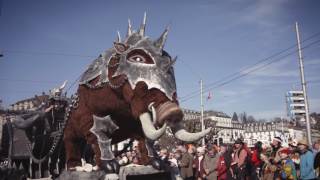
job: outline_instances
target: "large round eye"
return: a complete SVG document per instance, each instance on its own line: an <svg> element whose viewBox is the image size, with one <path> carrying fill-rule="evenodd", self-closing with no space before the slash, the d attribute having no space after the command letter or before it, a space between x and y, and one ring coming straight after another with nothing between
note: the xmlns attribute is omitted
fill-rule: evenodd
<svg viewBox="0 0 320 180"><path fill-rule="evenodd" d="M128 61L136 63L155 64L154 63L154 61L153 61L151 56L144 51L140 49L135 49L128 53L127 58Z"/></svg>
<svg viewBox="0 0 320 180"><path fill-rule="evenodd" d="M146 61L144 57L140 55L136 55L134 56L133 56L128 59L129 61L138 62L145 63Z"/></svg>

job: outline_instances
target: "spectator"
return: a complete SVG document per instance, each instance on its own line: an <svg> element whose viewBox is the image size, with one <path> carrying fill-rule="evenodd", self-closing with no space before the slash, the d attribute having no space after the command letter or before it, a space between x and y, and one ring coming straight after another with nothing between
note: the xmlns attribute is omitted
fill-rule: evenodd
<svg viewBox="0 0 320 180"><path fill-rule="evenodd" d="M159 157L160 155L161 160L166 161L168 160L168 153L167 149L161 149L160 152Z"/></svg>
<svg viewBox="0 0 320 180"><path fill-rule="evenodd" d="M204 158L205 148L203 147L198 147L197 150L197 156L194 160L193 167L194 167L196 171L195 172L195 176L196 180L204 180L206 176L205 175L203 166Z"/></svg>
<svg viewBox="0 0 320 180"><path fill-rule="evenodd" d="M122 153L120 158L119 161L118 160L120 166L124 166L128 164L129 162L129 161L125 153Z"/></svg>
<svg viewBox="0 0 320 180"><path fill-rule="evenodd" d="M215 148L210 144L209 143L207 150L208 150L204 158L204 166L203 164L205 175L207 180L217 180L216 168L217 158L218 160L217 155L216 148Z"/></svg>
<svg viewBox="0 0 320 180"><path fill-rule="evenodd" d="M293 162L294 163L297 174L297 175L300 174L300 156L298 146L298 142L296 140L292 140L289 144L289 150L291 151L290 158Z"/></svg>
<svg viewBox="0 0 320 180"><path fill-rule="evenodd" d="M271 156L269 160L271 164L270 169L274 175L274 179L278 179L282 178L280 176L279 166L281 165L280 162L281 158L279 154L282 148L282 139L279 137L274 137L271 145L272 149Z"/></svg>
<svg viewBox="0 0 320 180"><path fill-rule="evenodd" d="M180 168L180 172L181 176L184 180L192 180L193 178L193 171L192 167L193 163L193 158L192 154L193 152L191 148L187 151L185 147L181 146L179 148L182 154L181 160L179 161L178 162Z"/></svg>
<svg viewBox="0 0 320 180"><path fill-rule="evenodd" d="M126 151L126 155L128 159L128 164L132 163L132 158L133 160L132 154L129 150L127 153Z"/></svg>
<svg viewBox="0 0 320 180"><path fill-rule="evenodd" d="M252 170L250 174L252 180L256 180L259 179L260 176L263 163L263 161L261 159L261 154L263 149L262 148L262 143L263 142L259 141L255 144L252 156Z"/></svg>
<svg viewBox="0 0 320 180"><path fill-rule="evenodd" d="M319 152L320 152L320 144L319 140L315 142L314 142L313 146L313 150L314 156Z"/></svg>
<svg viewBox="0 0 320 180"><path fill-rule="evenodd" d="M139 164L139 160L137 156L134 156L132 160L132 164L138 165Z"/></svg>
<svg viewBox="0 0 320 180"><path fill-rule="evenodd" d="M297 176L295 166L293 161L289 158L290 150L288 148L284 148L278 153L280 153L281 161L281 178L287 180L297 180Z"/></svg>
<svg viewBox="0 0 320 180"><path fill-rule="evenodd" d="M178 161L177 157L179 157L179 151L178 153L177 149L175 153L170 152L169 155L168 161L170 162L170 166L173 167L178 167Z"/></svg>
<svg viewBox="0 0 320 180"><path fill-rule="evenodd" d="M232 178L232 176L230 174L230 170L231 156L227 150L226 146L222 145L220 147L220 156L218 158L217 165L216 163L217 176L217 180L228 180ZM227 163L227 159L229 159L229 163ZM229 178L228 175L228 171L229 173ZM228 157L229 155L230 157Z"/></svg>
<svg viewBox="0 0 320 180"><path fill-rule="evenodd" d="M305 139L303 139L298 142L298 146L300 153L300 178L301 180L305 180L316 179L315 173L314 170L314 158L313 153L309 148L308 141Z"/></svg>
<svg viewBox="0 0 320 180"><path fill-rule="evenodd" d="M320 152L318 152L315 157L314 162L314 168L316 171L318 178L319 180L320 178Z"/></svg>
<svg viewBox="0 0 320 180"><path fill-rule="evenodd" d="M237 180L242 180L246 179L246 177L248 173L246 171L246 161L248 154L246 150L244 148L244 144L241 139L237 139L234 144L234 153L233 162L236 178L237 176Z"/></svg>

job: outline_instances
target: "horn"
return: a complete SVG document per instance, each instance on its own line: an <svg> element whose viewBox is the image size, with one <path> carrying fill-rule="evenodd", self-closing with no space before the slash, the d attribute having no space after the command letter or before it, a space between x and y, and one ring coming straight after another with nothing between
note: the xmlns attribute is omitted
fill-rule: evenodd
<svg viewBox="0 0 320 180"><path fill-rule="evenodd" d="M128 24L127 37L129 37L132 33L132 28L130 19L128 19Z"/></svg>
<svg viewBox="0 0 320 180"><path fill-rule="evenodd" d="M139 118L142 126L143 131L146 137L151 140L156 140L160 138L165 132L166 128L166 124L164 124L160 129L156 130L152 122L150 114L146 112L146 113L141 114Z"/></svg>
<svg viewBox="0 0 320 180"><path fill-rule="evenodd" d="M164 72L168 72L171 66L172 67L176 62L178 57L177 56L172 60L170 61L166 68L166 71Z"/></svg>
<svg viewBox="0 0 320 180"><path fill-rule="evenodd" d="M120 33L121 32L117 31L117 42L121 43L119 42L121 42L121 38Z"/></svg>
<svg viewBox="0 0 320 180"><path fill-rule="evenodd" d="M62 85L61 85L59 89L61 90L65 88L67 81L66 79Z"/></svg>
<svg viewBox="0 0 320 180"><path fill-rule="evenodd" d="M144 36L145 32L146 22L146 13L145 11L143 21L141 25L139 30L139 34L142 36Z"/></svg>
<svg viewBox="0 0 320 180"><path fill-rule="evenodd" d="M155 45L157 47L162 50L166 41L169 29L168 25L166 28L159 38L156 40Z"/></svg>
<svg viewBox="0 0 320 180"><path fill-rule="evenodd" d="M192 142L196 141L200 139L210 132L211 131L211 127L204 130L200 132L196 133L192 133L188 132L184 129L182 124L180 123L178 124L176 124L176 126L171 127L171 129L175 137L180 140L186 142Z"/></svg>

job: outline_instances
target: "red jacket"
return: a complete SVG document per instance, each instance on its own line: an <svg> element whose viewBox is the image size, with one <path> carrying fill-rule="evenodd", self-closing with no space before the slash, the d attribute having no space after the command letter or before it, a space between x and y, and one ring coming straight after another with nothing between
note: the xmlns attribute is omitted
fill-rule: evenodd
<svg viewBox="0 0 320 180"><path fill-rule="evenodd" d="M259 157L259 154L257 150L254 150L252 156L251 155L251 160L253 164L255 167L259 167L262 163L262 161Z"/></svg>
<svg viewBox="0 0 320 180"><path fill-rule="evenodd" d="M218 178L216 179L221 180L226 180L227 178L227 167L225 162L224 157L225 156L221 155L220 156L217 163L217 174Z"/></svg>

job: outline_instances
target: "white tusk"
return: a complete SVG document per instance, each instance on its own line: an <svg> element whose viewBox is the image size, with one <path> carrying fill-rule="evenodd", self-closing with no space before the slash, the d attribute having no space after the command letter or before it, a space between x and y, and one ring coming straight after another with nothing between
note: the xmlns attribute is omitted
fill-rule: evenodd
<svg viewBox="0 0 320 180"><path fill-rule="evenodd" d="M211 127L204 130L200 132L194 133L187 132L183 127L181 123L177 124L174 124L177 126L174 126L171 128L173 133L176 138L182 141L187 142L193 142L198 140L202 138L211 131Z"/></svg>
<svg viewBox="0 0 320 180"><path fill-rule="evenodd" d="M154 102L153 102L148 105L148 109L152 114L153 125L154 124L156 124L157 116L156 111L153 105L154 105Z"/></svg>
<svg viewBox="0 0 320 180"><path fill-rule="evenodd" d="M167 125L165 124L159 129L157 130L154 126L152 122L151 117L149 113L142 113L139 118L142 126L143 131L146 137L151 140L156 140L160 138L165 132L166 128Z"/></svg>

